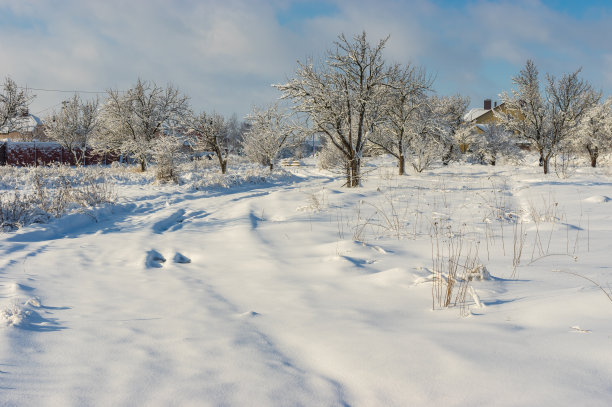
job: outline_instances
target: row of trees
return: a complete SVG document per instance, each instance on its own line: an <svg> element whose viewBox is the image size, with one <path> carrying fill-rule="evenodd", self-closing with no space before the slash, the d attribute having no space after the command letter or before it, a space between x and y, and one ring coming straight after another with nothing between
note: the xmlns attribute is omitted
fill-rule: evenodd
<svg viewBox="0 0 612 407"><path fill-rule="evenodd" d="M386 65L382 54L387 38L374 45L368 43L365 32L349 41L343 34L322 62L316 63L311 59L299 64L295 78L284 84L275 85L282 93L282 98L292 101L294 110L306 114L312 126L311 130L324 136L335 149L345 169L348 186L359 186L361 158L368 145L397 158L400 175L404 173L406 156L411 156L414 170L421 171L439 157L446 165L460 147L469 147L481 157L494 165L498 156L517 152L517 144L528 145L539 153L544 172L548 174L550 159L562 151L587 151L594 167L598 156L612 149L612 101L601 102L601 92L596 92L590 83L580 77L580 69L558 79L547 73L545 87L541 87L536 66L530 59L524 69L512 80L517 87L509 94L505 91L501 96L504 109L495 110L497 121L479 129L463 120L469 100L460 96L440 97L433 94L433 80L423 69L415 66Z"/></svg>
<svg viewBox="0 0 612 407"><path fill-rule="evenodd" d="M165 87L139 80L129 91L109 90L106 100L82 101L77 95L65 102L63 108L46 119L46 134L74 153L77 164L83 161L85 148L92 145L99 150L112 151L137 159L143 172L151 160L172 165L176 151L186 144L198 152L213 152L218 159L221 172L227 172L228 153L240 149L253 160L272 168L282 150L298 145L307 137L318 135L324 139L327 153L333 156L333 162L345 172L347 187L360 185L362 159L366 151L386 153L396 157L400 174L404 174L407 159L419 173L440 158L446 165L459 150L469 148L492 165L500 155L514 153L517 143L528 143L538 153L545 173L549 172L549 160L561 151L579 148L587 151L594 167L599 155L609 150L612 144L612 101L601 102L601 93L580 77L580 70L557 78L546 74L546 85L541 87L536 66L531 60L513 80L516 87L511 93L504 92L501 97L504 108L495 110L497 122L477 129L463 119L470 100L460 96L441 97L434 94L432 77L422 68L413 65L387 64L382 54L388 38L371 45L365 32L349 40L342 34L322 61L299 62L295 78L274 86L281 91L281 100L288 101L292 109L283 109L277 103L265 108L255 108L241 125L235 117L228 120L216 113L192 112L188 98L171 85ZM0 124L6 128L33 98L7 78L0 99Z"/></svg>
<svg viewBox="0 0 612 407"><path fill-rule="evenodd" d="M586 148L591 159L591 165L595 166L599 152L610 149L612 134L610 100L601 103L601 92L595 91L590 83L580 77L581 69L569 74L565 74L559 79L547 73L545 87L541 87L537 68L532 60L528 60L525 66L513 80L516 87L509 95L506 91L502 95L502 102L506 104L506 113L497 113L498 119L507 130L521 140L528 142L540 155L540 162L546 175L549 171L549 163L551 158L564 149Z"/></svg>
<svg viewBox="0 0 612 407"><path fill-rule="evenodd" d="M45 120L45 133L48 138L59 143L74 155L75 163L83 164L88 147L100 152L110 152L128 156L137 161L144 172L151 161L165 161L176 158L174 153L184 147L190 147L197 152L212 151L218 157L221 169L224 174L227 167L227 154L239 147L242 137L250 126L246 123L239 124L236 116L227 119L216 113L195 113L190 109L187 97L171 85L164 87L139 79L135 85L127 91L109 90L107 98L101 103L99 99L91 100L82 100L77 93L70 99L63 102L61 110L52 112ZM7 78L0 94L0 127L4 132L23 131L23 119L34 96L17 86L12 79Z"/></svg>
<svg viewBox="0 0 612 407"><path fill-rule="evenodd" d="M433 94L433 79L421 68L410 65L387 65L382 54L388 37L371 46L364 32L350 40L342 34L335 44L335 48L327 53L323 62L316 63L311 59L299 64L295 78L284 84L275 85L282 93L282 99L293 101L293 110L307 116L310 131L324 136L329 145L335 149L341 166L345 169L347 187L355 187L360 184L362 156L368 147L393 155L398 161L399 173L404 175L406 156L413 157L412 165L418 171L423 171L435 157L442 157L443 163L448 163L454 152L456 134L461 131L462 122L469 100L459 96L449 97L438 97Z"/></svg>

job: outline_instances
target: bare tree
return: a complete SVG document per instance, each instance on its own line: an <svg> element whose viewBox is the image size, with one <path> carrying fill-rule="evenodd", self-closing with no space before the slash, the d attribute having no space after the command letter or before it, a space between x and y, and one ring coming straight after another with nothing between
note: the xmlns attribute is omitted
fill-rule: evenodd
<svg viewBox="0 0 612 407"><path fill-rule="evenodd" d="M267 166L272 170L283 148L290 143L296 143L296 131L300 127L289 121L289 116L286 110L280 109L276 103L266 109L262 110L255 107L252 114L247 119L251 125L249 129L243 136L243 148L245 153L251 160Z"/></svg>
<svg viewBox="0 0 612 407"><path fill-rule="evenodd" d="M421 68L409 65L405 67L396 64L388 72L387 95L383 108L384 120L376 130L371 134L369 141L379 149L395 157L398 161L399 175L403 175L405 171L405 160L411 137L410 127L414 127L414 121L420 119L418 112L427 102L426 94L430 91L434 80Z"/></svg>
<svg viewBox="0 0 612 407"><path fill-rule="evenodd" d="M0 131L7 133L21 130L21 123L18 118L28 113L28 107L34 97L33 95L26 90L22 89L9 77L7 77L0 93Z"/></svg>
<svg viewBox="0 0 612 407"><path fill-rule="evenodd" d="M296 73L297 77L285 84L275 85L283 94L282 98L291 99L295 102L295 109L308 115L315 132L322 134L343 154L346 162L347 187L356 187L360 185L361 159L369 134L379 123L382 119L381 109L388 72L385 68L382 53L388 37L374 46L367 41L365 31L350 41L342 34L335 43L335 50L327 52L326 61L316 66L310 59L304 64L298 62L299 67Z"/></svg>
<svg viewBox="0 0 612 407"><path fill-rule="evenodd" d="M506 113L496 113L506 128L521 139L530 143L539 154L544 173L549 173L549 163L559 147L563 145L566 140L575 135L578 124L587 110L599 100L600 94L594 91L589 83L579 77L581 68L570 74L564 74L559 81L553 75L547 75L547 83L543 91L540 86L537 68L532 60L528 60L525 66L520 72L518 76L511 78L516 87L510 96L507 92L502 93L502 101L507 105Z"/></svg>
<svg viewBox="0 0 612 407"><path fill-rule="evenodd" d="M72 99L65 101L61 110L53 113L45 119L46 124L45 131L47 136L61 145L73 155L76 165L78 166L85 163L85 159L86 151L91 141L97 134L101 127L101 123L99 118L98 99L85 102L81 101L80 97L75 93Z"/></svg>
<svg viewBox="0 0 612 407"><path fill-rule="evenodd" d="M227 151L228 147L227 126L225 119L222 115L216 113L208 114L202 111L198 116L194 116L190 121L190 129L193 134L192 140L193 140L192 146L194 150L199 152L210 151L214 152L217 156L222 174L225 174L227 170Z"/></svg>
<svg viewBox="0 0 612 407"><path fill-rule="evenodd" d="M125 92L112 89L108 91L108 97L103 113L105 128L104 136L99 140L101 148L116 151L126 155L132 155L139 161L142 171L146 170L148 161L152 158L152 145L158 138L163 136L166 129L174 127L186 114L188 110L188 98L180 93L178 89L170 85L163 88L154 83L138 79L134 87Z"/></svg>

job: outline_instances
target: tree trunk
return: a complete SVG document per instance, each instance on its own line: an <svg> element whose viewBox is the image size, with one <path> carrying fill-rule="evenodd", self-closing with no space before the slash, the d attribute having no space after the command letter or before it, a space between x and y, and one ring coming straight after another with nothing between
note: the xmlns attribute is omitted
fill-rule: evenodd
<svg viewBox="0 0 612 407"><path fill-rule="evenodd" d="M226 172L227 160L224 160L219 152L217 155L220 167L222 174L225 174Z"/></svg>
<svg viewBox="0 0 612 407"><path fill-rule="evenodd" d="M598 155L598 147L593 147L592 149L590 145L587 145L586 147L589 153L589 154L591 161L591 165L594 169L596 167Z"/></svg>
<svg viewBox="0 0 612 407"><path fill-rule="evenodd" d="M542 157L542 161L543 170L544 174L548 174L549 172L549 157Z"/></svg>
<svg viewBox="0 0 612 407"><path fill-rule="evenodd" d="M544 156L542 151L539 151L540 156L539 161L539 166L543 166L544 164Z"/></svg>
<svg viewBox="0 0 612 407"><path fill-rule="evenodd" d="M76 167L80 167L82 163L82 159L79 155L79 151L76 150L76 149L72 149L74 150L71 150L74 158L75 166Z"/></svg>
<svg viewBox="0 0 612 407"><path fill-rule="evenodd" d="M273 165L275 165L271 162L269 165L270 172L274 171L273 170Z"/></svg>
<svg viewBox="0 0 612 407"><path fill-rule="evenodd" d="M442 164L446 166L447 165L449 164L452 158L452 155L454 150L454 146L452 145L451 144L447 152L443 155L442 160Z"/></svg>
<svg viewBox="0 0 612 407"><path fill-rule="evenodd" d="M351 186L351 169L348 161L345 162L346 178L346 185L349 189Z"/></svg>
<svg viewBox="0 0 612 407"><path fill-rule="evenodd" d="M146 159L142 158L141 157L140 162L141 171L144 172L146 171Z"/></svg>
<svg viewBox="0 0 612 407"><path fill-rule="evenodd" d="M358 159L352 159L349 163L349 181L348 187L359 187L360 185L360 164Z"/></svg>
<svg viewBox="0 0 612 407"><path fill-rule="evenodd" d="M405 157L402 155L400 155L398 161L399 159L399 175L404 175L405 173Z"/></svg>

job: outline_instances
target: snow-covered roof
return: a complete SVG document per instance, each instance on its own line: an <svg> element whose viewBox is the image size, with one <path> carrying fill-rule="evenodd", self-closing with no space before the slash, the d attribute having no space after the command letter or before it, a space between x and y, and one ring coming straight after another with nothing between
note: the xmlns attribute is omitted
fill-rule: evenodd
<svg viewBox="0 0 612 407"><path fill-rule="evenodd" d="M42 124L41 119L36 116L32 114L27 115L18 117L14 119L10 123L0 127L0 133L7 133L11 131L28 132L32 132L37 126Z"/></svg>
<svg viewBox="0 0 612 407"><path fill-rule="evenodd" d="M490 111L490 109L478 108L474 108L469 111L463 116L463 120L467 122L470 122L477 119L479 117Z"/></svg>

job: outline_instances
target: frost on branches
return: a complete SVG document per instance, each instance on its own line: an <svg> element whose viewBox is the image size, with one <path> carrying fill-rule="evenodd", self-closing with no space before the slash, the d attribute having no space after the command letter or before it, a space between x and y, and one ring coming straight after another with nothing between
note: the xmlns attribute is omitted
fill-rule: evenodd
<svg viewBox="0 0 612 407"><path fill-rule="evenodd" d="M16 119L28 113L28 107L34 96L25 90L19 88L15 82L11 78L7 77L0 93L0 133L8 133L21 130L22 122Z"/></svg>
<svg viewBox="0 0 612 407"><path fill-rule="evenodd" d="M517 154L518 148L514 142L512 135L502 125L495 122L484 124L479 126L483 133L473 142L475 152L485 161L494 166L500 156L513 156Z"/></svg>
<svg viewBox="0 0 612 407"><path fill-rule="evenodd" d="M45 133L48 137L61 145L73 155L76 165L78 166L85 163L86 150L92 140L99 132L101 125L97 99L90 101L83 102L76 92L72 99L65 101L62 108L59 112L53 111L53 113L45 119Z"/></svg>
<svg viewBox="0 0 612 407"><path fill-rule="evenodd" d="M421 113L428 101L427 95L431 90L433 81L423 69L409 65L405 67L396 64L390 70L388 74L387 95L383 108L384 119L370 136L369 140L377 149L393 156L398 160L399 175L403 175L405 171L405 161L409 151L410 142L414 134L411 130L417 127L415 121L420 120Z"/></svg>
<svg viewBox="0 0 612 407"><path fill-rule="evenodd" d="M255 107L252 114L246 118L250 124L250 126L243 136L243 150L247 157L252 161L269 167L271 172L282 150L289 145L297 142L296 137L299 127L294 123L290 122L290 117L286 110L280 109L276 103L264 110Z"/></svg>
<svg viewBox="0 0 612 407"><path fill-rule="evenodd" d="M163 137L167 128L174 128L188 110L188 98L180 93L177 89L169 85L164 88L158 86L152 82L143 81L139 79L136 85L125 93L115 90L108 90L108 98L103 110L103 116L105 128L104 135L97 141L100 149L118 152L125 156L131 156L138 160L142 171L146 170L147 164L153 157L153 147L159 137Z"/></svg>
<svg viewBox="0 0 612 407"><path fill-rule="evenodd" d="M608 98L605 102L596 104L587 110L578 127L578 136L573 140L574 148L579 152L587 151L592 167L596 167L598 157L602 154L609 152L612 148L612 98Z"/></svg>
<svg viewBox="0 0 612 407"><path fill-rule="evenodd" d="M549 163L552 156L572 138L577 136L578 126L587 110L599 100L600 94L594 91L590 83L580 78L580 69L570 74L565 74L558 80L552 75L546 75L547 83L543 91L540 85L537 68L532 60L528 60L524 68L512 80L516 87L511 94L504 92L501 101L507 105L507 113L496 113L497 116L511 133L517 135L521 140L529 142L539 154L544 173L549 173Z"/></svg>
<svg viewBox="0 0 612 407"><path fill-rule="evenodd" d="M448 164L459 150L457 141L458 135L463 133L463 123L462 119L470 99L457 96L442 97L432 96L417 109L408 129L410 133L409 148L412 154L412 159L411 163L416 172L420 172L430 167L433 162L441 158L443 165Z"/></svg>
<svg viewBox="0 0 612 407"><path fill-rule="evenodd" d="M443 165L448 165L449 162L454 159L459 152L458 137L465 133L466 124L464 123L463 119L470 101L469 98L458 95L452 96L432 97L432 104L434 111L434 117L432 131L442 148L442 153L441 158Z"/></svg>
<svg viewBox="0 0 612 407"><path fill-rule="evenodd" d="M329 51L324 61L316 65L311 59L304 63L299 63L295 78L285 84L275 85L283 94L282 98L294 100L295 110L307 114L315 132L320 133L341 152L346 164L346 186L351 187L360 186L361 159L370 132L378 126L382 119L381 109L385 94L388 71L385 67L382 52L387 39L382 40L374 47L367 41L365 31L350 41L342 34L335 43L335 50Z"/></svg>

